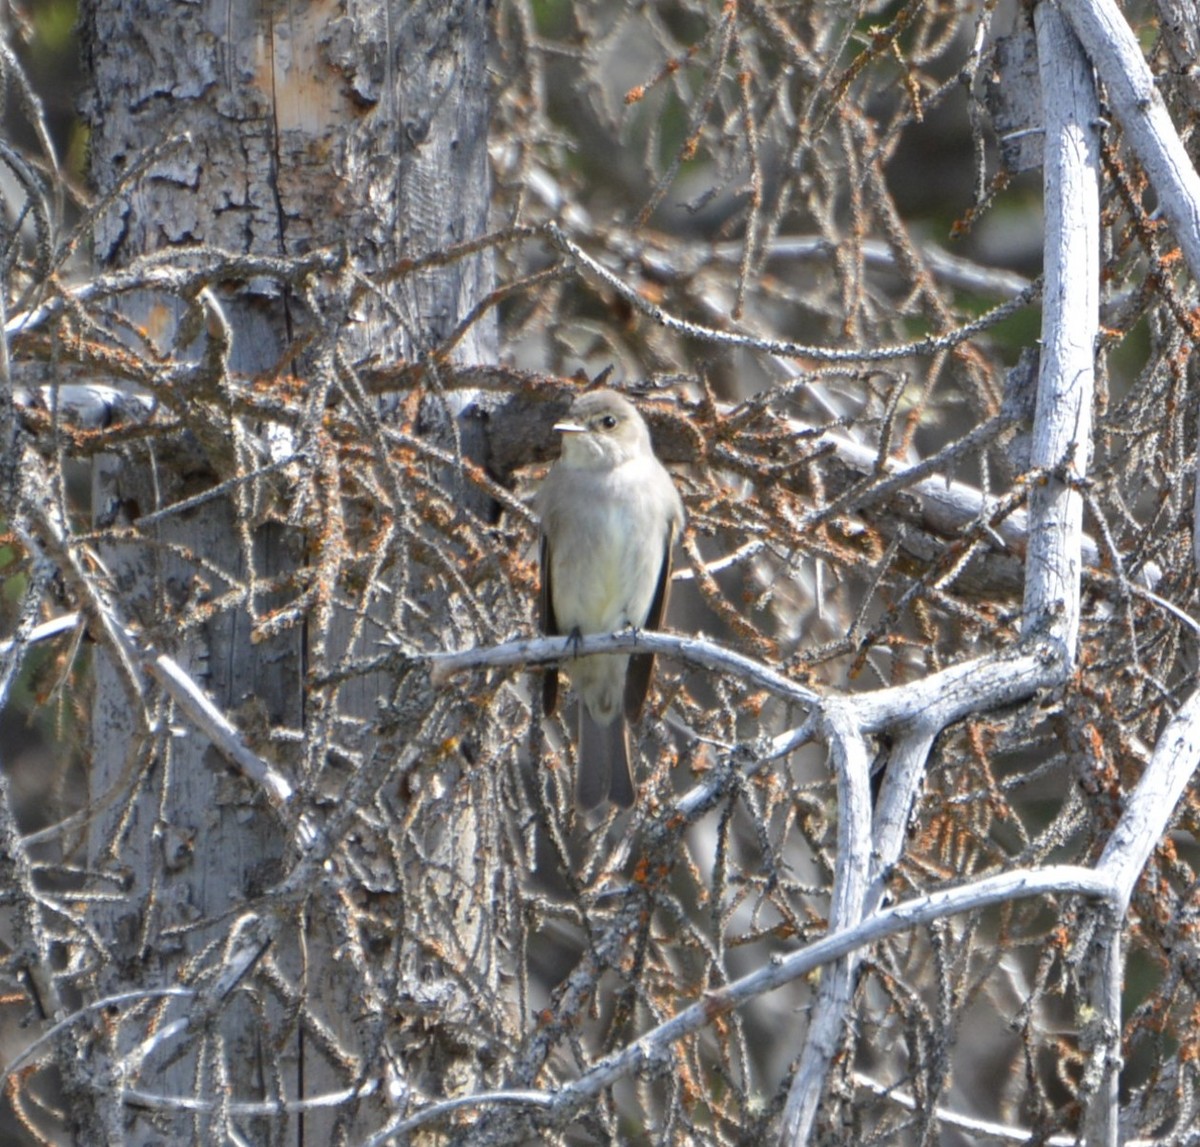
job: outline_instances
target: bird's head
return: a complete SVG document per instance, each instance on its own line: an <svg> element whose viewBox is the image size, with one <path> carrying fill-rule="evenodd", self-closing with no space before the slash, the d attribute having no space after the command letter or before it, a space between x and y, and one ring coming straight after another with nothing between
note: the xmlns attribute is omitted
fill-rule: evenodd
<svg viewBox="0 0 1200 1147"><path fill-rule="evenodd" d="M614 467L643 453L651 453L649 433L645 423L635 407L623 396L611 390L599 390L582 395L575 400L565 420L555 424L554 429L562 434L562 463L571 468L586 469L605 469Z"/></svg>

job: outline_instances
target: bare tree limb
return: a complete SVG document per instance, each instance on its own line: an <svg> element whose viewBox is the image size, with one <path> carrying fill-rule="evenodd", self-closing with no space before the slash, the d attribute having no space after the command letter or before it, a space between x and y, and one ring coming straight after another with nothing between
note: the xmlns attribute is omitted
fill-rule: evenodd
<svg viewBox="0 0 1200 1147"><path fill-rule="evenodd" d="M1090 463L1094 366L1099 310L1099 109L1090 68L1054 5L1042 3L1035 10L1045 123L1044 169L1045 277L1040 364L1031 464L1048 476L1031 491L1029 548L1026 564L1024 632L1046 632L1062 642L1068 662L1075 658L1079 624L1083 499L1073 483L1086 477Z"/></svg>
<svg viewBox="0 0 1200 1147"><path fill-rule="evenodd" d="M838 780L838 860L835 874L829 922L830 933L855 927L863 918L872 861L870 773L870 755L851 706L833 702L825 704L825 732ZM823 976L809 1015L802 1054L790 1087L782 1118L781 1145L807 1143L830 1063L838 1050L855 985L858 965L857 952L840 960Z"/></svg>
<svg viewBox="0 0 1200 1147"><path fill-rule="evenodd" d="M1200 179L1173 124L1135 35L1114 0L1059 0L1061 10L1069 21L1108 92L1115 113L1147 173L1193 277L1200 280Z"/></svg>

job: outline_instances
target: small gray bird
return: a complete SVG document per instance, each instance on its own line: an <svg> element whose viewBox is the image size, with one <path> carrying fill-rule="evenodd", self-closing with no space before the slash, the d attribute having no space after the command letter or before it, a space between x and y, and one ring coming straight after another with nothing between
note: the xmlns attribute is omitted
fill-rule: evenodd
<svg viewBox="0 0 1200 1147"><path fill-rule="evenodd" d="M554 426L563 436L560 459L550 471L534 501L541 520L541 625L546 634L578 635L613 632L628 626L658 628L666 612L671 576L671 551L684 522L683 505L670 475L655 456L646 424L630 401L610 390L597 390L576 398L566 420ZM653 675L653 654L589 656L570 660L564 666L580 698L577 801L584 810L598 806L606 797L619 806L631 807L635 797L630 765L627 721L639 720ZM554 713L559 672L550 668L542 679L545 714Z"/></svg>

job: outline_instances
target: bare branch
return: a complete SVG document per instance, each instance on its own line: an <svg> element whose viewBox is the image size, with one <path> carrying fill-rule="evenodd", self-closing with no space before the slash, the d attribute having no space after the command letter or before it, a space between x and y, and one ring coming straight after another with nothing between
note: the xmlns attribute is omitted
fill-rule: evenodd
<svg viewBox="0 0 1200 1147"><path fill-rule="evenodd" d="M1193 277L1200 280L1200 179L1178 134L1132 30L1113 0L1059 0L1063 14L1067 17L1110 96L1114 110L1149 177Z"/></svg>

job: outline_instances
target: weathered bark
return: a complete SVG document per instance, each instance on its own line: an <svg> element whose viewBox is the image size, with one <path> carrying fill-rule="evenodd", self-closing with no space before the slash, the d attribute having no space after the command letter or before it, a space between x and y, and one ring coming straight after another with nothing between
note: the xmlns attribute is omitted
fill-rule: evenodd
<svg viewBox="0 0 1200 1147"><path fill-rule="evenodd" d="M110 197L96 224L95 256L103 266L120 266L179 245L202 243L238 253L290 256L342 244L354 272L372 273L482 233L487 220L486 6L473 3L383 3L244 6L214 2L161 8L144 0L93 0L84 11L86 52L91 66L92 175L100 195ZM80 1112L80 1124L114 1126L132 1117L131 1142L177 1141L226 1139L224 1101L304 1099L344 1087L355 1062L367 1073L378 1031L363 1021L360 972L341 950L326 898L272 904L296 826L239 779L195 730L171 731L177 716L161 705L143 716L107 657L100 656L94 720L93 800L115 785L138 785L136 800L115 802L90 826L89 862L122 882L125 895L97 918L111 956L96 976L96 993L181 982L201 989L221 960L204 959L268 909L302 926L272 930L270 950L244 984L182 1039L155 1052L133 1084L143 1092L215 1102L211 1110L134 1115L119 1089L95 1096L95 1112ZM115 590L145 641L167 649L203 680L215 702L309 794L322 787L326 746L304 738L290 749L267 748L269 733L373 716L388 681L359 676L331 695L306 696L306 679L335 665L352 635L361 653L380 638L379 620L361 633L335 621L317 633L300 623L259 631L278 599L262 587L299 569L312 539L288 522L287 492L259 485L155 526L154 543L104 548ZM315 389L329 386L331 332L313 324L337 321L339 283L322 282L308 299L265 278L221 292L217 305L229 327L226 368L194 400L205 405L207 463L221 477L254 464L257 452L280 458L300 444L239 421L222 391L223 378L298 375ZM422 354L446 336L487 288L491 262L480 255L390 285L355 302L339 352L386 362ZM178 472L175 457L140 456L107 462L97 470L95 514L105 524L136 519L214 480ZM201 360L219 336L212 327L200 337L176 299L145 294L121 300L121 313L165 353L182 345ZM320 1112L232 1120L250 1140L326 1141L353 1126L353 1116ZM495 357L493 326L486 320L473 326L457 352L473 360ZM117 1025L109 1056L124 1055L150 1031L148 1020ZM212 603L240 587L245 597L234 609ZM459 845L474 829L456 825ZM410 952L403 971L420 967Z"/></svg>

